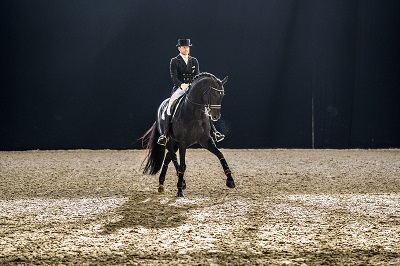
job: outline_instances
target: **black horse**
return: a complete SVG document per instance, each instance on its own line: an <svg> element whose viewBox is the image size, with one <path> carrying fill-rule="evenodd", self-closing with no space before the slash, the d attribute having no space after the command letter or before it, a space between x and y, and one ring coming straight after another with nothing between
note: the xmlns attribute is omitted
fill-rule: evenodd
<svg viewBox="0 0 400 266"><path fill-rule="evenodd" d="M224 172L227 177L226 184L230 189L235 187L234 180L226 160L223 155L217 147L211 135L211 126L210 119L216 121L220 119L221 102L224 95L224 85L228 77L225 77L222 81L211 74L207 73L201 73L194 77L191 85L188 91L181 99L172 118L169 136L169 140L166 146L157 145L157 140L166 125L163 124L163 118L168 103L168 99L164 100L158 109L158 115L157 120L141 139L147 142L148 153L146 158L147 160L143 173L154 175L162 168L159 178L159 186L158 191L162 193L164 190L164 182L169 163L172 161L177 172L178 178L177 189L178 187L177 197L183 197L183 191L186 187L184 176L186 167L185 160L186 151L188 147L195 144L199 144L206 149L218 157L223 168ZM176 153L179 148L179 162L178 164ZM164 159L165 147L168 151Z"/></svg>

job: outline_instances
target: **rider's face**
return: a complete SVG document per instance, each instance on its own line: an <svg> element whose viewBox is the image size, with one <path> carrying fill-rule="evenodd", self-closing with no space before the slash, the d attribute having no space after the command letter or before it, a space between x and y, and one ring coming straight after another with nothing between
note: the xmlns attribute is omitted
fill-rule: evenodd
<svg viewBox="0 0 400 266"><path fill-rule="evenodd" d="M188 46L179 46L178 48L179 52L183 54L184 55L188 55L190 51L190 47Z"/></svg>

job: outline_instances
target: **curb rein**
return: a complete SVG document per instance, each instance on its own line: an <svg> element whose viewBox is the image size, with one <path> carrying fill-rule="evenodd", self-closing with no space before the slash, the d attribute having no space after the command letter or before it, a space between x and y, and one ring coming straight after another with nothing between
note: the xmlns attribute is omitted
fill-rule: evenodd
<svg viewBox="0 0 400 266"><path fill-rule="evenodd" d="M194 104L192 105L203 107L205 108L204 113L209 116L211 116L210 112L212 108L213 109L221 109L222 104L216 105L211 105L210 103L211 99L209 99L209 103L205 104L200 104L193 101L189 99L187 92L185 96L189 103ZM224 89L218 89L211 86L203 93L203 95L207 93L211 89L220 92L224 93ZM199 110L203 111L202 109L198 108Z"/></svg>

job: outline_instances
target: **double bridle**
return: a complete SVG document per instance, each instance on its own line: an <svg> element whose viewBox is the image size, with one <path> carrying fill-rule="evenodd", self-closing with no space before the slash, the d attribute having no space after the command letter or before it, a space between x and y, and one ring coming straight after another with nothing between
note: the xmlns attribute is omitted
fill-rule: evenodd
<svg viewBox="0 0 400 266"><path fill-rule="evenodd" d="M197 103L191 100L188 96L188 94L186 94L186 98L188 101L190 103L196 106L199 106L205 108L205 113L210 116L210 113L211 109L221 109L221 105L212 105L211 103L210 94L209 96L208 103L203 104ZM204 95L212 89L213 90L224 93L224 89L218 89L211 86L206 90L204 91L203 95ZM202 110L201 108L200 110Z"/></svg>

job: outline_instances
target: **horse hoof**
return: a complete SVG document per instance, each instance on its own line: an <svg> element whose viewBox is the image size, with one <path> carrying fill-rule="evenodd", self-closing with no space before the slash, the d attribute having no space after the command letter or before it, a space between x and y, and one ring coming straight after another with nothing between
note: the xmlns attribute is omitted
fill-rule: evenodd
<svg viewBox="0 0 400 266"><path fill-rule="evenodd" d="M233 180L227 180L226 183L227 187L231 188L235 188L235 184Z"/></svg>
<svg viewBox="0 0 400 266"><path fill-rule="evenodd" d="M185 190L186 188L186 183L184 179L182 183L178 183L177 185L178 189L180 189Z"/></svg>
<svg viewBox="0 0 400 266"><path fill-rule="evenodd" d="M158 190L159 193L164 193L164 186L163 185L159 185Z"/></svg>
<svg viewBox="0 0 400 266"><path fill-rule="evenodd" d="M178 191L176 196L179 197L184 197L184 195L182 191Z"/></svg>

